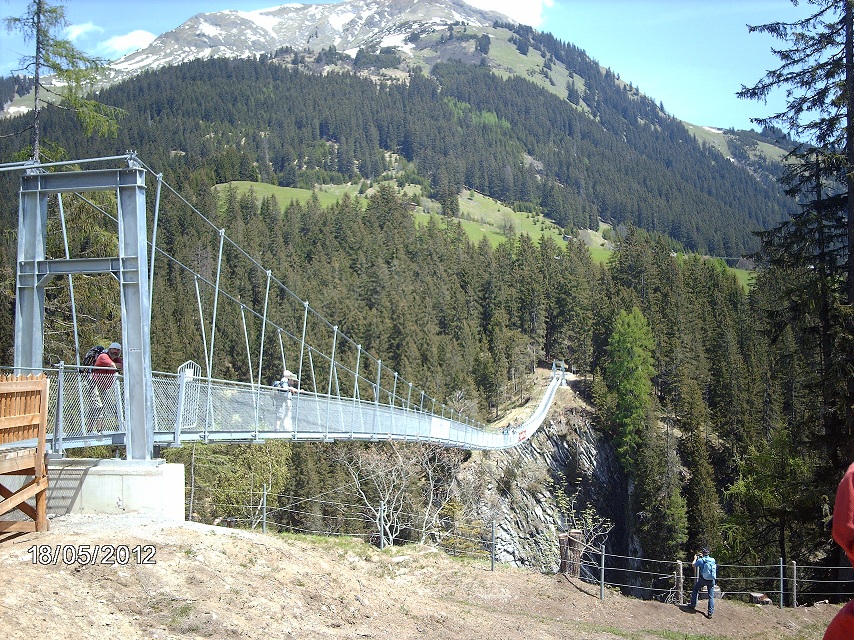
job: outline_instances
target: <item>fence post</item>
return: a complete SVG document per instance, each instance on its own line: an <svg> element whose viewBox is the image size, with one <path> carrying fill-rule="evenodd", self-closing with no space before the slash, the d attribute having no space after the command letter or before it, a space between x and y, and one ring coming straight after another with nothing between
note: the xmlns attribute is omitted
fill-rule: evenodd
<svg viewBox="0 0 854 640"><path fill-rule="evenodd" d="M779 560L779 571L780 587L780 591L779 608L783 610L784 590L784 565L782 557Z"/></svg>
<svg viewBox="0 0 854 640"><path fill-rule="evenodd" d="M64 403L63 399L64 393L64 362L60 361L58 366L57 383L57 395L55 420L52 449L54 454L64 455L63 437L64 435Z"/></svg>
<svg viewBox="0 0 854 640"><path fill-rule="evenodd" d="M603 543L601 547L600 570L600 600L604 600L604 585L605 563L605 546Z"/></svg>
<svg viewBox="0 0 854 640"><path fill-rule="evenodd" d="M684 605L684 583L683 564L681 560L677 560L677 569L676 573L675 586L677 591L678 605Z"/></svg>
<svg viewBox="0 0 854 640"><path fill-rule="evenodd" d="M793 608L797 608L797 563L793 559L792 563L792 598L791 605Z"/></svg>
<svg viewBox="0 0 854 640"><path fill-rule="evenodd" d="M569 571L568 567L569 547L569 534L562 532L558 534L559 550L559 573L566 575Z"/></svg>
<svg viewBox="0 0 854 640"><path fill-rule="evenodd" d="M263 485L262 506L262 533L266 534L267 530L267 485L265 484Z"/></svg>
<svg viewBox="0 0 854 640"><path fill-rule="evenodd" d="M495 527L495 521L493 518L491 525L491 571L494 571L495 565L495 542L496 538Z"/></svg>
<svg viewBox="0 0 854 640"><path fill-rule="evenodd" d="M571 529L568 534L568 547L567 566L570 577L579 578L583 545L582 531L577 529Z"/></svg>

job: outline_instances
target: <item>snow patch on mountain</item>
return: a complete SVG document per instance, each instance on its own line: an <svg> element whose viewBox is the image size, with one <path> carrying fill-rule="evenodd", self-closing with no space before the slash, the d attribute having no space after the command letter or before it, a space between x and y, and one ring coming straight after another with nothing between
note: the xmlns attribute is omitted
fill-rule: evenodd
<svg viewBox="0 0 854 640"><path fill-rule="evenodd" d="M211 37L221 36L222 32L219 28L203 20L199 23L198 33L210 38Z"/></svg>
<svg viewBox="0 0 854 640"><path fill-rule="evenodd" d="M252 22L262 29L275 36L276 34L276 28L280 25L281 21L279 18L266 14L270 11L275 9L266 9L266 10L246 12L240 11L234 12L241 17Z"/></svg>
<svg viewBox="0 0 854 640"><path fill-rule="evenodd" d="M329 16L328 21L332 27L339 31L343 31L346 24L355 18L357 14L350 12L346 12L339 14L333 14Z"/></svg>
<svg viewBox="0 0 854 640"><path fill-rule="evenodd" d="M123 59L113 64L112 67L117 70L131 72L136 71L140 71L155 64L158 59L157 55L151 52L150 54L137 56L132 59L123 58Z"/></svg>
<svg viewBox="0 0 854 640"><path fill-rule="evenodd" d="M380 47L396 47L410 54L415 45L406 42L406 35L402 34L393 34L385 37L381 40Z"/></svg>
<svg viewBox="0 0 854 640"><path fill-rule="evenodd" d="M409 54L412 48L405 40L413 32L425 29L442 29L454 24L464 23L474 27L490 26L496 20L513 22L504 15L475 8L460 0L348 0L339 3L309 5L292 3L248 12L234 10L197 14L175 29L161 35L145 48L125 56L112 64L108 76L111 82L120 81L141 71L211 57L244 58L268 54L287 46L301 51L307 48L316 51L332 46L354 57L360 48L394 47Z"/></svg>

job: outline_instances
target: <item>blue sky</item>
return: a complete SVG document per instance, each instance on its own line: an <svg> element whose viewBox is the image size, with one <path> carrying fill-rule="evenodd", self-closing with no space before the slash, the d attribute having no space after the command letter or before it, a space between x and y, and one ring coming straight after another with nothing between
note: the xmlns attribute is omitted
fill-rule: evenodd
<svg viewBox="0 0 854 640"><path fill-rule="evenodd" d="M747 25L794 19L806 15L810 6L794 7L789 0L471 0L469 4L499 11L520 22L534 26L580 48L665 107L670 114L694 124L720 127L751 128L750 118L770 115L784 107L782 92L767 104L737 99L734 94L744 85L751 85L778 64L770 48L780 43L762 34L748 34ZM196 13L230 9L251 10L277 6L276 0L144 0L132 3L115 0L68 0L65 4L70 26L65 36L86 52L112 60L148 44L156 36L176 27ZM17 68L20 56L30 51L25 43L3 29L0 39L0 73L5 76ZM24 14L28 0L0 0L0 18Z"/></svg>

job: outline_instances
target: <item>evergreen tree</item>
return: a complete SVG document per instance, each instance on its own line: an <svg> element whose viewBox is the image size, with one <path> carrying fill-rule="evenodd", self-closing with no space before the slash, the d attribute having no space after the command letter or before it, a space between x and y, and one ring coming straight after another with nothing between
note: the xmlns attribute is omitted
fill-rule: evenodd
<svg viewBox="0 0 854 640"><path fill-rule="evenodd" d="M613 413L609 422L613 431L617 453L624 468L631 473L636 468L638 450L649 428L648 424L654 371L652 355L654 346L653 338L646 319L638 308L634 307L630 313L622 312L618 315L608 345L607 353L608 359L605 371L605 382L610 393L614 394Z"/></svg>
<svg viewBox="0 0 854 640"><path fill-rule="evenodd" d="M808 232L819 242L819 252L806 257L804 268L820 270L828 277L826 259L831 235L839 234L848 256L854 243L854 8L849 0L814 0L815 11L810 15L793 23L777 22L750 27L751 31L768 33L785 42L788 47L774 50L781 61L780 67L770 71L754 86L741 88L740 97L763 99L773 90L782 87L786 88L788 98L785 110L766 118L755 118L755 122L763 126L782 124L795 139L808 140L812 144L798 148L793 155L804 162L799 175L809 175L813 166L817 167L816 180L795 180L794 190L804 193L814 215L808 217L823 221ZM848 258L844 275L845 309L835 321L839 327L840 347L847 356L836 374L849 399L854 392L854 260ZM851 443L854 432L854 409L848 401L836 424L824 421L834 448L830 454L837 469L841 470L854 454ZM822 196L822 179L832 173L840 186L840 209L845 213L836 218L836 228L829 227ZM800 235L800 225L779 228L785 236ZM822 229L827 236L818 238L812 233ZM835 411L825 395L826 408Z"/></svg>
<svg viewBox="0 0 854 640"><path fill-rule="evenodd" d="M769 563L780 557L786 563L792 558L808 555L816 550L816 540L822 540L822 526L819 507L819 497L813 482L810 456L804 456L804 447L796 432L786 425L779 425L772 433L769 440L756 442L746 453L740 477L725 491L726 500L732 503L732 512L726 523L724 538L732 560L741 564Z"/></svg>
<svg viewBox="0 0 854 640"><path fill-rule="evenodd" d="M32 159L39 162L41 150L41 125L40 116L42 105L48 101L42 98L42 91L52 93L65 102L65 106L73 110L82 124L87 136L94 133L115 135L117 131L117 120L123 111L83 96L93 86L97 72L103 65L101 60L88 56L78 49L68 40L57 37L57 33L67 25L64 6L60 3L53 6L44 0L31 0L24 16L5 18L7 30L19 32L26 41L34 40L34 53L21 59L24 69L33 74L34 104L32 130ZM54 88L49 88L43 83L45 75L53 75L57 81Z"/></svg>
<svg viewBox="0 0 854 640"><path fill-rule="evenodd" d="M659 558L681 558L683 545L688 538L686 504L681 492L681 484L679 480L679 467L675 451L657 429L646 429L640 436L634 473L635 481L633 493L636 515L637 532L643 546L644 557Z"/></svg>
<svg viewBox="0 0 854 640"><path fill-rule="evenodd" d="M721 511L712 467L710 463L706 439L711 427L709 412L703 400L700 387L684 366L678 375L678 395L675 411L676 424L683 435L680 450L689 475L684 489L687 511L687 540L689 549L699 549L705 547L718 548L720 540Z"/></svg>
<svg viewBox="0 0 854 640"><path fill-rule="evenodd" d="M489 53L491 41L488 34L483 34L477 39L476 50L485 55Z"/></svg>
<svg viewBox="0 0 854 640"><path fill-rule="evenodd" d="M286 488L279 497L279 505L282 509L278 522L296 532L305 533L316 533L324 531L323 507L321 503L314 498L322 493L321 475L318 462L319 449L313 443L297 443L292 446L291 458L293 465L293 470Z"/></svg>
<svg viewBox="0 0 854 640"><path fill-rule="evenodd" d="M786 176L790 192L802 199L801 211L779 225L758 235L763 242L759 256L766 271L761 281L765 287L769 332L777 338L788 328L795 334L802 357L812 364L802 384L812 390L818 401L814 411L815 424L821 426L821 433L814 434L824 441L828 456L837 470L845 466L849 429L846 422L849 409L846 376L851 374L851 336L845 324L850 311L846 302L845 262L847 258L845 222L847 197L833 191L838 173L838 162L814 152L812 161L794 166ZM822 169L829 164L837 168Z"/></svg>

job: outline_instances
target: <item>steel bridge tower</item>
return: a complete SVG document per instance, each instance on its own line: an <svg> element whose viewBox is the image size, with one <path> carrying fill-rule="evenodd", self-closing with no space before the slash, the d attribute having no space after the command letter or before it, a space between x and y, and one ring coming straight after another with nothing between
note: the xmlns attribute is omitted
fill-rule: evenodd
<svg viewBox="0 0 854 640"><path fill-rule="evenodd" d="M126 456L128 460L151 460L153 456L153 422L154 408L150 340L150 285L148 275L145 169L139 167L131 157L127 168L48 173L34 167L21 177L18 230L14 364L16 374L37 372L43 369L44 342L45 286L55 276L73 274L112 274L120 284L124 373L125 382L123 386L126 428ZM46 259L48 202L52 194L81 193L93 191L112 191L116 193L118 218L118 256L106 258Z"/></svg>

